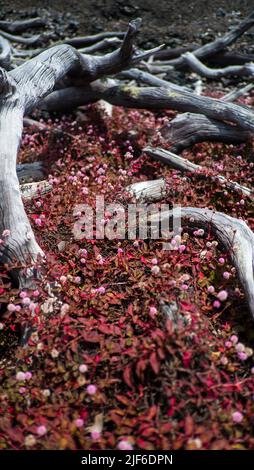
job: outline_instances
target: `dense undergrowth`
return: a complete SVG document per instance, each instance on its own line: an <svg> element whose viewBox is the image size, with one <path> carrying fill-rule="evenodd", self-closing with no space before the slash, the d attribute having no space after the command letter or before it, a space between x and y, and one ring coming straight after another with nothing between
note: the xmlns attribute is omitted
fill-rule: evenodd
<svg viewBox="0 0 254 470"><path fill-rule="evenodd" d="M254 449L254 365L252 351L254 328L235 271L230 262L228 253L222 251L210 233L195 230L182 234L182 249L174 251L163 251L161 240L74 240L72 230L75 219L73 209L75 205L87 203L94 206L96 194L104 194L106 202L125 201L124 188L133 182L165 176L169 191L163 202L212 208L245 220L254 229L253 206L248 198L225 189L210 178L200 179L195 175L183 175L141 154L141 149L149 143L166 146L155 134L165 120L174 116L172 112L155 113L115 108L111 119L101 115L95 104L77 115L47 120L47 125L63 130L64 134L25 132L19 158L24 162L43 160L48 167L53 188L50 194L25 204L37 238L47 256L47 267L43 279L34 291L21 292L11 286L7 271L1 268L0 281L1 322L0 327L0 449L31 449ZM253 185L253 144L244 145L200 144L183 153L187 158L249 187ZM177 327L164 317L162 301L170 306L176 301L180 321ZM27 345L23 348L19 340L27 327L34 328ZM52 290L57 300L50 305L47 281L57 281Z"/></svg>

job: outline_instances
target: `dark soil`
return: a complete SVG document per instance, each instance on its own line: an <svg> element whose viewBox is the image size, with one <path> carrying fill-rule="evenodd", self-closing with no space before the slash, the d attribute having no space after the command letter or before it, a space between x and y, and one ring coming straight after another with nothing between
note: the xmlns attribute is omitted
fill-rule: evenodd
<svg viewBox="0 0 254 470"><path fill-rule="evenodd" d="M49 18L53 39L55 39L55 33L60 38L64 36L72 36L78 34L86 34L99 32L105 30L125 30L129 20L138 16L143 18L143 26L141 31L139 43L148 47L156 44L163 43L173 47L192 41L200 43L206 42L235 25L254 8L254 0L216 0L212 1L202 0L186 1L158 0L71 0L67 2L62 0L43 0L0 0L0 18L19 18L38 14ZM253 30L245 34L244 39L237 43L238 49L242 49L248 44L248 50L252 50L254 34Z"/></svg>

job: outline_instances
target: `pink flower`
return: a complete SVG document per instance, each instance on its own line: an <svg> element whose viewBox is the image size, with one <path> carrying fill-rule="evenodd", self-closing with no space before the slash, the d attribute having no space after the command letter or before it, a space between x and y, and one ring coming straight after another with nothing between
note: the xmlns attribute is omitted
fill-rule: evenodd
<svg viewBox="0 0 254 470"><path fill-rule="evenodd" d="M26 297L27 297L27 293L25 291L21 291L20 294L20 298L22 298L22 299Z"/></svg>
<svg viewBox="0 0 254 470"><path fill-rule="evenodd" d="M5 238L10 236L10 230L6 229L5 229L2 234L2 237Z"/></svg>
<svg viewBox="0 0 254 470"><path fill-rule="evenodd" d="M105 287L101 286L97 289L97 292L101 294L105 294L106 290L105 291Z"/></svg>
<svg viewBox="0 0 254 470"><path fill-rule="evenodd" d="M243 414L241 412L237 411L236 411L232 413L232 418L234 423L238 423L242 422L243 418Z"/></svg>
<svg viewBox="0 0 254 470"><path fill-rule="evenodd" d="M95 430L91 432L91 436L93 440L97 440L100 439L101 435L102 434L98 431Z"/></svg>
<svg viewBox="0 0 254 470"><path fill-rule="evenodd" d="M8 303L7 310L11 313L12 313L16 310L16 306L14 304L10 303L9 305Z"/></svg>
<svg viewBox="0 0 254 470"><path fill-rule="evenodd" d="M38 217L35 221L35 223L37 226L41 226L42 224L42 220L39 218Z"/></svg>
<svg viewBox="0 0 254 470"><path fill-rule="evenodd" d="M30 371L26 371L28 372L25 372L25 378L26 380L30 380L32 377L32 373Z"/></svg>
<svg viewBox="0 0 254 470"><path fill-rule="evenodd" d="M151 261L151 262L153 265L157 265L158 263L158 262L157 258L153 258Z"/></svg>
<svg viewBox="0 0 254 470"><path fill-rule="evenodd" d="M213 306L216 308L220 308L221 305L219 301L217 300L216 299L213 303Z"/></svg>
<svg viewBox="0 0 254 470"><path fill-rule="evenodd" d="M235 347L236 351L239 352L243 352L245 351L245 347L242 343L238 343Z"/></svg>
<svg viewBox="0 0 254 470"><path fill-rule="evenodd" d="M80 428L83 427L84 423L84 420L80 418L79 418L75 420L75 423L76 427Z"/></svg>
<svg viewBox="0 0 254 470"><path fill-rule="evenodd" d="M160 268L158 266L154 265L151 269L152 274L154 275L158 275L160 272Z"/></svg>
<svg viewBox="0 0 254 470"><path fill-rule="evenodd" d="M82 373L86 373L88 369L87 365L85 364L81 364L79 367L79 372Z"/></svg>
<svg viewBox="0 0 254 470"><path fill-rule="evenodd" d="M19 389L19 393L22 394L24 394L26 392L26 388L24 387L20 387Z"/></svg>
<svg viewBox="0 0 254 470"><path fill-rule="evenodd" d="M222 290L217 294L217 297L220 301L224 301L228 298L228 294L226 290Z"/></svg>
<svg viewBox="0 0 254 470"><path fill-rule="evenodd" d="M23 305L29 306L27 305L29 305L31 301L29 297L24 297L22 300Z"/></svg>
<svg viewBox="0 0 254 470"><path fill-rule="evenodd" d="M33 291L33 295L34 297L38 297L40 294L38 290L34 290L36 291Z"/></svg>
<svg viewBox="0 0 254 470"><path fill-rule="evenodd" d="M21 371L17 373L16 376L16 380L19 381L25 381L25 373Z"/></svg>
<svg viewBox="0 0 254 470"><path fill-rule="evenodd" d="M46 434L47 433L47 429L46 426L42 425L41 425L37 427L37 434L40 436L42 436Z"/></svg>
<svg viewBox="0 0 254 470"><path fill-rule="evenodd" d="M63 275L62 275L59 280L60 280L61 284L65 284L67 280L67 277Z"/></svg>
<svg viewBox="0 0 254 470"><path fill-rule="evenodd" d="M220 358L222 359L220 360L221 364L226 365L228 364L228 359L224 356Z"/></svg>
<svg viewBox="0 0 254 470"><path fill-rule="evenodd" d="M126 440L123 440L118 443L117 448L120 450L133 450L133 446Z"/></svg>
<svg viewBox="0 0 254 470"><path fill-rule="evenodd" d="M81 277L80 276L76 276L74 280L74 281L76 284L80 284L81 282Z"/></svg>
<svg viewBox="0 0 254 470"><path fill-rule="evenodd" d="M225 263L225 259L222 257L220 257L218 261L219 261L220 264L224 264Z"/></svg>
<svg viewBox="0 0 254 470"><path fill-rule="evenodd" d="M226 341L225 344L226 348L231 348L232 344L232 342L230 341Z"/></svg>
<svg viewBox="0 0 254 470"><path fill-rule="evenodd" d="M232 335L230 339L233 344L236 344L238 341L238 337L236 335Z"/></svg>
<svg viewBox="0 0 254 470"><path fill-rule="evenodd" d="M157 308L155 307L150 307L149 312L152 316L156 315L157 313Z"/></svg>
<svg viewBox="0 0 254 470"><path fill-rule="evenodd" d="M93 395L96 394L97 390L97 387L95 385L91 384L87 386L87 392L89 395Z"/></svg>
<svg viewBox="0 0 254 470"><path fill-rule="evenodd" d="M117 254L120 256L123 254L123 249L122 248L118 248Z"/></svg>
<svg viewBox="0 0 254 470"><path fill-rule="evenodd" d="M185 251L186 247L184 244L181 244L179 247L179 252L181 253Z"/></svg>
<svg viewBox="0 0 254 470"><path fill-rule="evenodd" d="M248 357L246 353L244 352L238 352L238 356L240 360L245 361Z"/></svg>
<svg viewBox="0 0 254 470"><path fill-rule="evenodd" d="M188 285L184 284L181 285L181 290L188 290Z"/></svg>
<svg viewBox="0 0 254 470"><path fill-rule="evenodd" d="M224 279L229 279L231 275L229 272L225 271L223 274Z"/></svg>
<svg viewBox="0 0 254 470"><path fill-rule="evenodd" d="M215 292L215 288L211 285L212 286L209 286L207 290L208 290L209 293L214 293Z"/></svg>

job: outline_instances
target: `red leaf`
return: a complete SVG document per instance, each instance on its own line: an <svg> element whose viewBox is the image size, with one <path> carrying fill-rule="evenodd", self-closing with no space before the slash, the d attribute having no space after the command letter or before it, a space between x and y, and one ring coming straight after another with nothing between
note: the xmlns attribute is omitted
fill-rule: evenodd
<svg viewBox="0 0 254 470"><path fill-rule="evenodd" d="M150 364L155 374L158 374L160 369L160 364L158 360L157 355L154 351L152 354L151 352L150 359Z"/></svg>
<svg viewBox="0 0 254 470"><path fill-rule="evenodd" d="M132 367L128 366L124 369L123 376L124 380L127 385L131 388L133 388L132 373L131 368Z"/></svg>

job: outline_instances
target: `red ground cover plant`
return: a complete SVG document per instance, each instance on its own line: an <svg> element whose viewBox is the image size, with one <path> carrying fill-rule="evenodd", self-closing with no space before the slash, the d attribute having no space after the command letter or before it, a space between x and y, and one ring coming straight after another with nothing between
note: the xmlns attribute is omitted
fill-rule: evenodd
<svg viewBox="0 0 254 470"><path fill-rule="evenodd" d="M20 292L11 285L7 270L0 269L0 299L2 312L0 338L0 449L211 449L253 449L254 403L253 325L249 319L245 300L227 253L223 252L210 234L194 229L183 234L181 250L163 251L161 240L75 240L71 231L75 220L73 209L76 204L88 203L94 207L96 194L104 194L106 202L124 201L124 188L130 183L165 176L169 191L163 202L212 208L246 220L254 230L253 206L249 199L226 189L210 178L198 179L196 175L184 175L141 154L141 149L150 142L166 147L155 132L165 120L175 116L172 112L155 113L114 108L112 120L101 115L95 105L86 108L84 114L48 119L47 125L64 131L61 137L49 132L42 134L25 131L19 161L43 160L50 168L53 190L47 195L26 203L26 208L39 242L47 254L47 269L42 280L33 291ZM218 144L200 144L183 153L187 158L250 187L253 183L253 145L229 146ZM161 304L177 303L179 321L177 326L166 318ZM18 341L27 326L34 328L27 345L23 348ZM53 284L51 295L57 298L51 305L47 285L49 281Z"/></svg>

